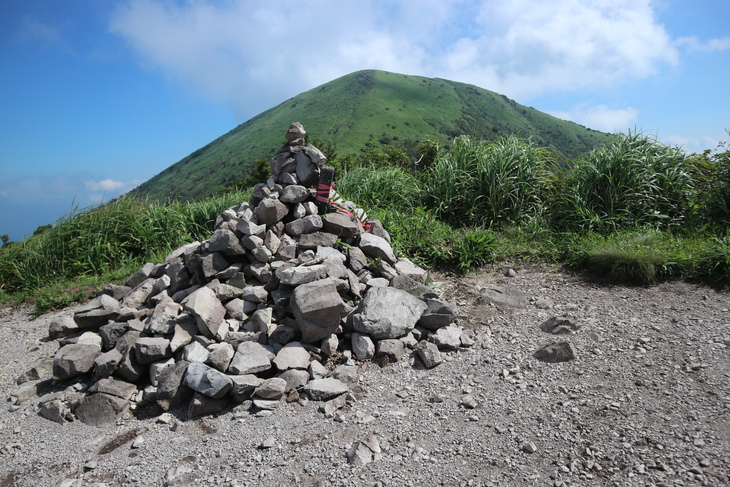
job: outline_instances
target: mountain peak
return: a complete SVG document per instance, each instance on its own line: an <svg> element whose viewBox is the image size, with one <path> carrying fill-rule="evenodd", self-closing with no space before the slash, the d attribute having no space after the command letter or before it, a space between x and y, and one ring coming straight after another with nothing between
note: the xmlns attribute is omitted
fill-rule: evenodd
<svg viewBox="0 0 730 487"><path fill-rule="evenodd" d="M435 140L448 147L456 136L465 135L488 140L512 134L549 149L565 161L608 141L609 135L559 119L530 107L523 106L503 95L471 85L443 79L401 74L371 69L351 73L302 93L256 116L169 167L137 188L134 192L156 199L195 199L208 196L238 177L247 176L257 159L272 157L282 142L281 134L294 119L307 127L310 136L333 146L339 154L357 154L365 146L390 145L413 146L427 138Z"/></svg>

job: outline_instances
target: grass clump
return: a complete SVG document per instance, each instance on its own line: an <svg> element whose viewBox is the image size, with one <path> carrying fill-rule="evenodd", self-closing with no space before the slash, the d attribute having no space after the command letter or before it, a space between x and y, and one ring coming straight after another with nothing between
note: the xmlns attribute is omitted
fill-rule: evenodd
<svg viewBox="0 0 730 487"><path fill-rule="evenodd" d="M417 179L402 169L398 168L369 168L361 167L348 172L336 183L335 188L342 196L355 202L362 207L367 209L384 208L391 208L403 210L408 210L418 206L421 190Z"/></svg>
<svg viewBox="0 0 730 487"><path fill-rule="evenodd" d="M133 269L155 254L165 253L185 243L208 238L212 230L216 216L225 209L248 199L250 192L234 192L199 202L162 204L129 197L123 197L97 208L81 211L76 209L48 230L25 241L0 249L0 292L6 295L32 292L60 281L71 281L83 276L111 276L123 269Z"/></svg>
<svg viewBox="0 0 730 487"><path fill-rule="evenodd" d="M552 154L512 136L489 142L459 136L450 149L442 150L434 143L433 163L425 164L417 178L406 167L358 166L346 171L337 181L337 190L381 221L390 234L395 252L423 266L465 272L492 261L514 259L560 263L615 282L627 282L645 285L671 278L695 279L730 285L730 155L723 143L717 151L690 155L643 135L627 134L587 154L572 167L555 166ZM185 243L210 238L216 218L224 209L251 199L250 190L232 189L198 202L157 203L125 196L94 210L75 211L50 228L24 241L0 247L0 301L35 298L39 310L68 304L102 283L125 278L145 262L162 262L167 253Z"/></svg>
<svg viewBox="0 0 730 487"><path fill-rule="evenodd" d="M554 159L548 151L536 147L513 136L502 138L494 142L478 141L466 136L456 138L452 149L439 158L425 178L424 186L425 204L435 210L440 218L453 224L491 227L517 223L528 217L540 214L545 206Z"/></svg>
<svg viewBox="0 0 730 487"><path fill-rule="evenodd" d="M378 210L371 212L371 216L378 218L388 230L393 240L392 245L397 253L407 257L422 266L452 269L463 273L494 260L497 243L495 235L489 230L481 228L455 228L437 219L433 210L428 210L420 207L411 211L389 210Z"/></svg>
<svg viewBox="0 0 730 487"><path fill-rule="evenodd" d="M613 142L588 153L570 170L564 175L557 191L558 196L552 213L556 226L572 230L592 230L604 232L648 225L665 228L679 225L691 212L696 189L691 173L691 157L681 149L665 146L653 138L640 134L619 135Z"/></svg>

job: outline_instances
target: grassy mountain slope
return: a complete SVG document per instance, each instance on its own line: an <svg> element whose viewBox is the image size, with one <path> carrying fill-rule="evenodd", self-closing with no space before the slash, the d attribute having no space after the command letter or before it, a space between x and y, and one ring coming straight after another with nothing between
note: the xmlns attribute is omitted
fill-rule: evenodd
<svg viewBox="0 0 730 487"><path fill-rule="evenodd" d="M502 95L470 85L442 79L405 75L367 69L347 75L296 96L258 115L169 167L137 188L134 193L157 199L196 199L212 194L236 177L248 174L255 160L273 155L284 141L283 135L291 122L300 121L311 136L333 145L339 154L356 153L367 144L401 144L418 142L428 138L438 140L447 147L457 135L470 135L487 140L511 134L530 139L538 145L549 148L565 159L570 159L607 141L610 136L551 116L530 107L525 107Z"/></svg>

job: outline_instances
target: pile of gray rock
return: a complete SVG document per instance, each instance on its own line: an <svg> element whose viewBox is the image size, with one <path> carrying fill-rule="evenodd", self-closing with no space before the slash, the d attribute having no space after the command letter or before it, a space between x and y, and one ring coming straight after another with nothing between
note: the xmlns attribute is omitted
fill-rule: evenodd
<svg viewBox="0 0 730 487"><path fill-rule="evenodd" d="M94 426L112 425L123 412L153 402L166 412L187 402L188 417L219 412L234 402L255 412L271 410L285 401L323 401L322 410L329 415L347 403L350 384L357 380L357 361L395 362L407 353L416 354L427 368L441 363L441 350L470 346L470 340L455 323L454 308L424 283L427 273L406 259L395 257L387 231L375 220L364 225L351 214L339 211L320 213L314 196L326 158L316 147L305 143L303 126L295 122L286 133L287 141L271 161L272 178L256 187L252 200L223 211L215 222L215 230L207 241L187 244L170 253L162 264L149 263L129 277L125 286L110 285L95 300L50 324L50 336L61 343L52 363L53 381L64 388L41 401L41 415L60 422L75 418Z"/></svg>

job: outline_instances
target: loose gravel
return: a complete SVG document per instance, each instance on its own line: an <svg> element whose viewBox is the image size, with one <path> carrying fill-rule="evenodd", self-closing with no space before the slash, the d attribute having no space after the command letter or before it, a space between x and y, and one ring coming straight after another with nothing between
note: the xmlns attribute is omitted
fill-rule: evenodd
<svg viewBox="0 0 730 487"><path fill-rule="evenodd" d="M57 344L46 337L52 313L30 321L30 309L0 309L0 390L7 401L0 409L0 486L224 485L399 486L456 485L491 486L576 485L665 486L728 485L730 476L730 303L728 292L683 282L670 282L647 288L600 285L550 267L517 268L514 277L506 277L504 268L489 267L467 276L433 275L444 297L457 305L460 323L475 342L472 347L446 353L446 362L427 370L414 354L394 364L359 363L360 381L352 388L355 400L333 414L320 413L318 403L285 403L272 411L252 414L240 407L212 416L187 421L183 409L159 417L144 409L124 415L113 428L94 428L78 422L59 424L38 416L40 396L19 406L14 398L17 376L56 352ZM480 290L491 285L521 289L530 301L526 308L509 309L488 305ZM575 361L544 363L533 355L543 344L567 340L578 353ZM349 465L347 452L372 432L382 451L364 466ZM554 316L568 320L579 329L566 335L551 335L540 326Z"/></svg>

